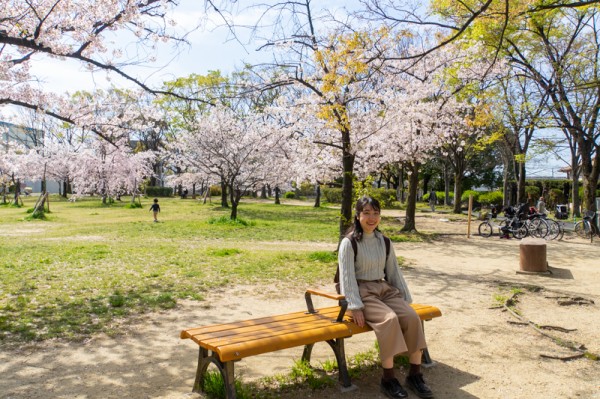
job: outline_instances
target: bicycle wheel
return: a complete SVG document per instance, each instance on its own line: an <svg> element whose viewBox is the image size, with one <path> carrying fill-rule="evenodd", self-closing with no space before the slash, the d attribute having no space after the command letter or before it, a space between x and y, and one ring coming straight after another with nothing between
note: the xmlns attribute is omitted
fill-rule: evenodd
<svg viewBox="0 0 600 399"><path fill-rule="evenodd" d="M549 229L548 233L545 238L547 240L553 240L558 239L559 235L562 239L561 232L561 227L559 223L551 219L547 219L546 221L547 225L548 223Z"/></svg>
<svg viewBox="0 0 600 399"><path fill-rule="evenodd" d="M525 223L519 223L518 226L513 229L512 232L513 237L517 239L521 239L527 236L529 233L527 226Z"/></svg>
<svg viewBox="0 0 600 399"><path fill-rule="evenodd" d="M493 228L491 224L487 221L483 221L478 227L479 235L483 237L490 237L493 233Z"/></svg>
<svg viewBox="0 0 600 399"><path fill-rule="evenodd" d="M589 222L583 220L576 223L574 229L575 233L580 237L586 239L590 239L592 231Z"/></svg>
<svg viewBox="0 0 600 399"><path fill-rule="evenodd" d="M530 221L530 225L528 225L528 229L530 234L534 237L539 238L544 238L548 235L549 231L549 226L546 220L539 218Z"/></svg>

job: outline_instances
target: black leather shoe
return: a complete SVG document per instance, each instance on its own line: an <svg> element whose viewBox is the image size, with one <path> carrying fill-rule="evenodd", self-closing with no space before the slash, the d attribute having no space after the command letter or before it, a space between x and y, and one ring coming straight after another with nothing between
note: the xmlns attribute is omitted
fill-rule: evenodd
<svg viewBox="0 0 600 399"><path fill-rule="evenodd" d="M381 392L390 398L397 399L403 399L408 397L408 393L404 389L396 378L389 380L381 380Z"/></svg>
<svg viewBox="0 0 600 399"><path fill-rule="evenodd" d="M433 393L429 387L425 383L422 374L415 374L417 375L410 376L410 375L406 377L406 385L418 396L425 399L429 398L433 398Z"/></svg>

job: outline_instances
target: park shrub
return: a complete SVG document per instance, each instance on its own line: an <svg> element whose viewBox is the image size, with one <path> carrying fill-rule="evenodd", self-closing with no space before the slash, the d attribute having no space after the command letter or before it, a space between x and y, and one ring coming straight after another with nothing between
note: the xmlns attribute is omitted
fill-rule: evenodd
<svg viewBox="0 0 600 399"><path fill-rule="evenodd" d="M222 193L222 191L220 185L211 185L210 188L210 196L216 196L220 197Z"/></svg>
<svg viewBox="0 0 600 399"><path fill-rule="evenodd" d="M444 201L445 196L445 192L443 191L436 191L436 195L438 204L443 203ZM427 193L423 195L422 200L424 202L429 202L430 193ZM450 191L449 196L451 202L454 198L454 193Z"/></svg>
<svg viewBox="0 0 600 399"><path fill-rule="evenodd" d="M461 198L461 202L468 202L469 198L472 194L473 197L473 201L476 203L480 203L479 198L481 194L480 192L472 190L466 190L462 193Z"/></svg>
<svg viewBox="0 0 600 399"><path fill-rule="evenodd" d="M32 220L36 219L41 220L45 220L47 219L45 213L46 213L44 210L40 209L36 212L34 208L28 208L26 212L28 213L28 216L24 219L27 220Z"/></svg>
<svg viewBox="0 0 600 399"><path fill-rule="evenodd" d="M483 205L499 205L503 203L503 195L501 191L491 191L493 192L488 192L480 194L479 197L479 202Z"/></svg>
<svg viewBox="0 0 600 399"><path fill-rule="evenodd" d="M309 182L305 182L301 183L299 188L295 189L298 196L310 197L314 197L316 194L316 189L315 185Z"/></svg>
<svg viewBox="0 0 600 399"><path fill-rule="evenodd" d="M550 190L548 194L548 198L545 198L546 203L546 207L549 209L553 209L556 205L560 204L564 204L566 200L563 191L560 189L554 188Z"/></svg>
<svg viewBox="0 0 600 399"><path fill-rule="evenodd" d="M581 199L583 198L584 190L583 186L580 186L578 191L579 193L579 198ZM600 190L596 190L595 193L595 197L600 197Z"/></svg>
<svg viewBox="0 0 600 399"><path fill-rule="evenodd" d="M323 188L322 193L323 197L325 198L327 202L332 203L341 203L342 201L342 189L340 188Z"/></svg>
<svg viewBox="0 0 600 399"><path fill-rule="evenodd" d="M396 192L394 189L380 188L376 188L369 193L373 198L378 200L380 204L383 208L391 208L396 200Z"/></svg>
<svg viewBox="0 0 600 399"><path fill-rule="evenodd" d="M525 193L527 197L536 200L540 197L541 190L540 188L536 186L526 185L525 188Z"/></svg>
<svg viewBox="0 0 600 399"><path fill-rule="evenodd" d="M291 191L289 191L284 194L284 198L289 199L294 199L296 197L295 192Z"/></svg>
<svg viewBox="0 0 600 399"><path fill-rule="evenodd" d="M173 194L173 188L169 187L149 186L147 186L145 190L145 195L149 197L171 197Z"/></svg>

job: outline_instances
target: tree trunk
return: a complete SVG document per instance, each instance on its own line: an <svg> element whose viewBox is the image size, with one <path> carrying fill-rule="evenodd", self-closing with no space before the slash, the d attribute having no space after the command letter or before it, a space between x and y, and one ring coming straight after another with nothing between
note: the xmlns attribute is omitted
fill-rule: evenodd
<svg viewBox="0 0 600 399"><path fill-rule="evenodd" d="M431 179L431 176L429 175L425 175L423 179L423 183L422 190L423 188L423 193L426 193L430 191L429 188L429 183ZM433 187L432 188L433 190Z"/></svg>
<svg viewBox="0 0 600 399"><path fill-rule="evenodd" d="M17 179L15 183L14 199L13 200L14 205L18 205L19 204L20 190L20 179ZM13 180L14 182L14 178L13 176Z"/></svg>
<svg viewBox="0 0 600 399"><path fill-rule="evenodd" d="M509 204L510 197L509 186L509 173L508 166L505 162L503 174L503 186L502 190L503 196L503 208L507 207Z"/></svg>
<svg viewBox="0 0 600 399"><path fill-rule="evenodd" d="M230 194L231 210L230 219L232 220L236 220L237 218L238 211L238 207L241 196L241 190L237 189L234 189L233 185L232 183L229 187Z"/></svg>
<svg viewBox="0 0 600 399"><path fill-rule="evenodd" d="M403 165L400 169L399 181L400 191L400 200L403 205L406 201L406 196L404 183L405 179L404 172L404 167Z"/></svg>
<svg viewBox="0 0 600 399"><path fill-rule="evenodd" d="M317 182L316 187L316 197L314 207L320 207L320 205L321 191L319 182Z"/></svg>
<svg viewBox="0 0 600 399"><path fill-rule="evenodd" d="M41 193L39 198L34 207L32 214L34 217L41 213L44 213L44 207L49 194L45 193Z"/></svg>
<svg viewBox="0 0 600 399"><path fill-rule="evenodd" d="M267 190L265 185L263 185L261 191L261 193L260 198L263 199L267 199Z"/></svg>
<svg viewBox="0 0 600 399"><path fill-rule="evenodd" d="M343 132L343 148L344 148L342 161L343 165L342 199L340 220L339 225L339 237L341 241L349 227L352 225L353 185L353 169L355 157L349 150L350 148L350 138L348 132Z"/></svg>
<svg viewBox="0 0 600 399"><path fill-rule="evenodd" d="M448 163L444 162L443 170L444 186L444 205L449 207L450 203L450 176L449 172Z"/></svg>
<svg viewBox="0 0 600 399"><path fill-rule="evenodd" d="M208 198L211 203L212 203L210 199L211 199L210 192L210 185L207 185L204 192L203 204L206 204Z"/></svg>
<svg viewBox="0 0 600 399"><path fill-rule="evenodd" d="M279 205L280 203L280 190L278 186L276 186L274 190L275 192L275 204Z"/></svg>
<svg viewBox="0 0 600 399"><path fill-rule="evenodd" d="M227 184L225 180L223 178L221 181L221 207L226 208L228 208L229 207L227 199Z"/></svg>
<svg viewBox="0 0 600 399"><path fill-rule="evenodd" d="M410 163L408 166L410 171L409 178L408 193L406 214L405 223L401 231L406 232L412 232L416 231L416 224L415 220L416 210L416 203L418 186L419 178L418 179L419 167L420 165L417 163Z"/></svg>
<svg viewBox="0 0 600 399"><path fill-rule="evenodd" d="M596 152L594 158L591 157L592 149L589 145L585 148L590 152L587 154L582 154L581 159L581 175L583 182L583 193L582 204L584 210L591 211L597 211L595 200L600 171L600 149L596 149ZM583 150L584 146L580 143L579 147Z"/></svg>
<svg viewBox="0 0 600 399"><path fill-rule="evenodd" d="M462 191L463 171L455 171L454 178L454 200L453 213L458 214L462 214L462 205L461 201Z"/></svg>
<svg viewBox="0 0 600 399"><path fill-rule="evenodd" d="M527 197L525 192L526 178L526 170L524 162L520 162L516 165L518 166L517 181L517 193L516 204L520 204L527 201Z"/></svg>

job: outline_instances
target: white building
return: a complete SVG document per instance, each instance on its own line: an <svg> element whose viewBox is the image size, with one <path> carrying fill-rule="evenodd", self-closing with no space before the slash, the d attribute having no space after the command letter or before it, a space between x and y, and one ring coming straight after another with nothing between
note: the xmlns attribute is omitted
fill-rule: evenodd
<svg viewBox="0 0 600 399"><path fill-rule="evenodd" d="M0 151L7 152L10 146L16 143L24 146L27 148L31 148L43 144L44 138L44 134L41 130L20 126L5 122L0 121ZM42 188L42 180L36 181L25 181L24 184L26 187L30 187L32 192L41 192ZM59 193L60 182L52 181L47 181L47 192L52 193Z"/></svg>

